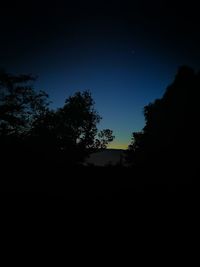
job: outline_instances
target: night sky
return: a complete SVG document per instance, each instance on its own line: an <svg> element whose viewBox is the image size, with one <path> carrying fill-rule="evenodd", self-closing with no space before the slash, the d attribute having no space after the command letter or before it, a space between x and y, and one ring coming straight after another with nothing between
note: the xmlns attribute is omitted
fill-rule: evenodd
<svg viewBox="0 0 200 267"><path fill-rule="evenodd" d="M144 125L143 107L156 98L161 97L168 85L172 82L177 70L180 65L189 65L200 71L200 40L199 33L200 19L197 1L188 1L184 3L180 1L146 1L142 0L136 1L71 1L61 1L57 0L47 4L29 0L25 3L18 1L5 4L0 6L0 66L11 73L30 73L39 76L34 88L47 91L52 101L52 108L61 107L68 96L79 90L90 89L96 103L95 107L103 118L99 128L111 128L116 138L110 147L117 148L125 148L129 144L132 132L141 130Z"/></svg>

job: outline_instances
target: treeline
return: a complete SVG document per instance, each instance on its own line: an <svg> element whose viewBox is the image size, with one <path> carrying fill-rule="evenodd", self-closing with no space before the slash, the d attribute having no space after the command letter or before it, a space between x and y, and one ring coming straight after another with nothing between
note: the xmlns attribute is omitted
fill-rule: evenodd
<svg viewBox="0 0 200 267"><path fill-rule="evenodd" d="M185 66L179 67L179 69L172 84L169 86L161 99L157 99L152 103L144 107L145 125L141 132L134 132L132 138L132 142L127 153L127 160L132 166L137 167L151 182L152 176L161 181L164 179L169 180L174 180L178 179L180 181L184 178L189 179L197 179L199 175L199 159L200 137L200 129L199 125L200 117L200 100L199 96L200 86L200 72L196 73L192 68Z"/></svg>
<svg viewBox="0 0 200 267"><path fill-rule="evenodd" d="M20 161L24 163L28 161L31 163L48 161L59 162L63 161L69 165L75 165L83 162L86 157L91 153L101 149L105 149L108 143L114 139L112 131L108 129L98 131L97 126L101 119L94 106L95 104L89 91L78 92L66 99L64 106L55 110L50 109L50 101L48 95L43 91L36 92L33 87L33 83L35 79L32 75L13 75L1 70L0 73L0 145L2 162L7 163L19 162Z"/></svg>
<svg viewBox="0 0 200 267"><path fill-rule="evenodd" d="M34 163L41 162L63 163L69 166L74 166L84 162L85 159L92 153L106 148L107 146L114 138L112 130L107 129L99 131L97 127L101 119L100 114L96 111L94 101L89 91L78 92L66 99L64 106L55 110L50 109L50 101L48 96L44 91L36 92L33 88L33 83L35 79L32 75L13 75L0 70L0 135L1 163L26 162ZM200 140L199 119L200 115L199 106L200 73L187 66L182 66L179 69L172 84L167 88L162 98L158 99L144 107L145 125L141 132L133 132L132 141L126 153L126 160L134 178L134 173L142 177L147 181L154 181L159 182L177 179L181 181L184 177L197 179L199 174L199 156Z"/></svg>

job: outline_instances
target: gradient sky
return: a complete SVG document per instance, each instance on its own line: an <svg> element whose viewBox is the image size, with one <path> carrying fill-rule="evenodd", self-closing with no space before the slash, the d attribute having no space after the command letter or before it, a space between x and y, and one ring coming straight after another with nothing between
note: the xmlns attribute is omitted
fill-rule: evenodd
<svg viewBox="0 0 200 267"><path fill-rule="evenodd" d="M0 20L1 29L0 50L0 66L12 73L31 73L39 77L35 85L35 89L43 89L49 93L53 109L62 106L66 98L78 90L90 89L96 104L96 108L103 118L99 128L111 128L116 138L110 147L119 148L125 148L130 142L132 132L141 130L144 126L143 107L163 94L166 88L172 81L179 65L186 64L200 70L200 55L199 20L198 7L194 5L196 1L190 1L186 4L176 1L124 1L76 1L71 2L58 0L48 4L32 1L17 1L12 4L2 6Z"/></svg>

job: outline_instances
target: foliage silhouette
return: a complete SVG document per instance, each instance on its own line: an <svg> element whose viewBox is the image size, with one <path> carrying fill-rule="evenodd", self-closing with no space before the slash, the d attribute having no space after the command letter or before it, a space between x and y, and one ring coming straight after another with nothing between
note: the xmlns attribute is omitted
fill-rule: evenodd
<svg viewBox="0 0 200 267"><path fill-rule="evenodd" d="M86 157L91 153L101 149L105 149L108 143L112 141L114 137L111 130L108 129L98 132L97 125L100 122L101 118L94 107L94 101L89 91L82 92L78 92L66 99L64 106L55 111L51 111L45 114L45 116L38 119L35 124L32 135L39 138L42 144L45 145L45 149L47 152L47 147L53 151L56 156L60 156L72 164L83 162Z"/></svg>
<svg viewBox="0 0 200 267"><path fill-rule="evenodd" d="M38 93L35 92L31 84L35 79L32 75L13 75L9 74L2 70L0 72L0 136L20 136L25 135L29 132L32 127L35 120L48 110L48 102L47 100L48 96L45 92L41 91Z"/></svg>
<svg viewBox="0 0 200 267"><path fill-rule="evenodd" d="M33 129L35 121L44 114L48 111L48 95L44 92L40 90L37 94L33 89L32 82L36 79L31 75L14 75L7 73L2 69L0 72L0 141L1 153L2 157L8 164L19 160L26 158L27 148L31 146L31 143L27 147L28 142L27 141L30 137L31 130Z"/></svg>
<svg viewBox="0 0 200 267"><path fill-rule="evenodd" d="M48 96L45 92L41 91L37 94L33 89L32 83L36 79L31 75L11 75L2 70L0 73L0 142L2 151L10 156L12 155L16 159L17 154L26 158L32 158L43 161L46 160L62 161L71 164L75 164L83 162L86 157L91 153L100 149L105 149L108 143L112 141L114 137L111 130L107 129L98 132L97 125L102 119L94 107L94 101L89 91L78 92L66 99L64 106L56 110L50 110L49 105Z"/></svg>
<svg viewBox="0 0 200 267"><path fill-rule="evenodd" d="M116 198L132 199L134 191L158 190L149 176L154 174L161 180L180 174L196 175L198 167L198 159L196 155L199 151L199 102L198 93L200 82L200 74L187 67L181 67L178 72L173 83L168 87L163 97L145 107L144 112L146 124L142 131L133 133L133 140L127 153L127 159L135 168L125 168L121 163L117 166L97 167L93 166L87 167L79 164L91 153L106 148L107 144L112 141L114 137L112 131L108 129L98 131L97 127L101 117L94 108L95 104L89 91L78 92L68 98L63 107L56 110L50 110L48 96L45 92L36 93L33 89L32 83L35 78L30 75L13 75L0 71L0 130L1 174L6 174L4 180L17 191L24 187L25 192L30 190L38 192L38 187L41 192L53 192L52 194L64 194L73 198L93 198L97 197ZM12 177L11 181L7 177ZM143 180L144 176L148 180Z"/></svg>
<svg viewBox="0 0 200 267"><path fill-rule="evenodd" d="M173 83L169 86L161 99L157 99L152 103L144 107L144 113L146 124L141 132L133 133L132 141L127 152L127 161L133 165L146 170L146 172L157 174L161 178L166 175L169 179L170 175L175 175L181 177L184 175L192 177L196 177L198 172L197 154L199 150L199 127L198 123L200 113L198 108L199 104L200 74L194 72L194 70L186 66L180 67Z"/></svg>

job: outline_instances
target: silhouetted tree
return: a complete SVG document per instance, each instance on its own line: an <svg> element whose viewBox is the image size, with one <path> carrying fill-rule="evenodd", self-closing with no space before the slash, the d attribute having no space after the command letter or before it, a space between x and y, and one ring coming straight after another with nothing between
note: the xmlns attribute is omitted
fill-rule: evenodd
<svg viewBox="0 0 200 267"><path fill-rule="evenodd" d="M57 155L62 155L62 158L72 163L82 162L89 154L99 149L105 149L108 143L112 141L114 137L111 130L108 129L98 132L97 126L101 119L94 107L94 101L89 91L82 92L78 92L66 99L64 106L56 111L50 111L43 117L41 116L35 124L33 134L41 138L43 146L51 148Z"/></svg>
<svg viewBox="0 0 200 267"><path fill-rule="evenodd" d="M99 132L97 126L101 119L94 107L94 101L89 91L78 92L66 99L64 106L56 110L49 110L48 95L42 91L36 93L33 89L32 82L36 79L31 75L13 75L9 74L4 71L0 71L0 142L1 150L13 157L16 158L16 154L21 154L27 158L30 157L42 160L49 159L61 161L64 160L74 164L81 162L91 153L100 149L105 149L108 143L112 141L114 137L111 130L107 129Z"/></svg>
<svg viewBox="0 0 200 267"><path fill-rule="evenodd" d="M35 92L31 84L35 79L32 75L13 75L9 74L2 70L0 72L0 137L5 136L23 136L29 133L33 124L35 120L48 110L47 94L45 92L41 91L38 93Z"/></svg>
<svg viewBox="0 0 200 267"><path fill-rule="evenodd" d="M113 131L109 129L105 129L101 131L98 134L98 138L95 139L95 144L94 142L93 147L97 150L102 149L106 149L108 144L108 143L112 142L114 138L113 133Z"/></svg>
<svg viewBox="0 0 200 267"><path fill-rule="evenodd" d="M16 161L17 159L20 160L21 156L26 157L27 149L33 147L30 141L31 133L35 122L39 117L44 115L48 110L48 97L46 93L42 91L36 93L33 89L32 82L36 79L31 75L13 75L1 70L0 73L0 145L2 158Z"/></svg>
<svg viewBox="0 0 200 267"><path fill-rule="evenodd" d="M200 112L198 107L199 103L200 77L199 73L195 74L194 70L186 66L182 66L178 72L173 83L169 86L161 99L158 99L144 107L144 113L146 124L142 131L139 133L133 133L133 138L127 154L128 160L134 165L145 166L152 170L161 170L165 172L172 171L173 169L177 171L191 173L197 169L197 157L196 155L199 151L199 126L198 124Z"/></svg>

